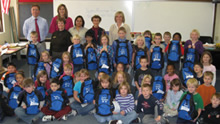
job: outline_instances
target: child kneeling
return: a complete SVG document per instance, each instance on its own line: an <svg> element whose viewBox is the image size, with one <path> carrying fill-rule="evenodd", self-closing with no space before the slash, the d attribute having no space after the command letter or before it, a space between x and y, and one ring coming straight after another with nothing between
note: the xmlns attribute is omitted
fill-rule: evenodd
<svg viewBox="0 0 220 124"><path fill-rule="evenodd" d="M53 80L52 78L50 85L50 89L46 92L46 96L45 98L46 102L46 106L41 109L43 110L41 110L45 115L42 119L43 122L48 121L53 121L54 119L58 119L58 120L62 119L63 120L67 120L67 113L68 115L71 111L72 110L70 106L68 105L69 101L66 90L65 90L62 88L60 88L59 80L55 78Z"/></svg>
<svg viewBox="0 0 220 124"><path fill-rule="evenodd" d="M44 104L43 97L40 91L34 89L34 83L32 79L25 79L23 83L23 86L24 90L19 94L18 99L19 105L21 105L21 106L15 109L15 113L17 116L19 118L25 122L29 124L33 123L34 122L43 117L43 113L40 111L42 107Z"/></svg>

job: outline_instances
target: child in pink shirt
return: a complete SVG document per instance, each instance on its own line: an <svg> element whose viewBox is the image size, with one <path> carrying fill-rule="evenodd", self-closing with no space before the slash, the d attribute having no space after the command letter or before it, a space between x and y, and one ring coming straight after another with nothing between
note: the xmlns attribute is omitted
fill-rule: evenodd
<svg viewBox="0 0 220 124"><path fill-rule="evenodd" d="M166 93L170 88L170 82L174 79L179 79L179 76L178 75L173 72L175 72L175 68L174 65L170 64L168 64L167 69L167 73L164 77L164 78L166 85Z"/></svg>

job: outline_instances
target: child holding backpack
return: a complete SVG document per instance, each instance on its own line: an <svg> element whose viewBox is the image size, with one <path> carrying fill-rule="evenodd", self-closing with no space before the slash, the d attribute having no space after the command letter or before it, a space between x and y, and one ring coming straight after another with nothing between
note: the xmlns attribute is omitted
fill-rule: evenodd
<svg viewBox="0 0 220 124"><path fill-rule="evenodd" d="M150 63L151 71L154 77L155 76L162 75L162 71L164 64L164 54L163 56L165 47L162 43L161 45L162 37L163 36L159 33L156 33L154 37L155 44L151 45L150 51L151 53Z"/></svg>
<svg viewBox="0 0 220 124"><path fill-rule="evenodd" d="M82 97L85 92L83 86L85 86L85 83L89 83L88 86L92 86L92 84L90 84L94 82L90 82L88 82L92 80L88 80L89 78L89 74L88 70L84 69L81 69L80 72L80 81L76 83L73 89L74 93L73 95L75 100L71 105L71 109L72 107L73 111L75 111L78 113L76 114L85 115L87 114L94 109L94 103L93 105L92 101L85 102L83 98L82 100ZM95 92L91 93L91 98L94 98L94 93ZM89 91L95 90L91 89L95 87L89 87Z"/></svg>
<svg viewBox="0 0 220 124"><path fill-rule="evenodd" d="M60 87L60 84L58 79L54 78L52 80L51 78L50 88L46 93L46 106L41 109L41 110L45 115L44 117L43 115L42 121L44 122L48 121L52 121L56 119L58 120L62 119L63 120L67 120L67 114L77 115L76 114L75 112L71 113L71 107L68 105L69 101L66 90Z"/></svg>
<svg viewBox="0 0 220 124"><path fill-rule="evenodd" d="M80 44L80 36L78 35L76 35L72 37L72 41L73 45L70 45L68 48L68 52L70 53L73 63L74 69L73 73L74 73L81 70L84 66L84 60L85 58L83 45Z"/></svg>
<svg viewBox="0 0 220 124"><path fill-rule="evenodd" d="M86 60L85 58L86 62L86 68L89 72L90 76L93 80L95 80L95 76L97 68L97 62L98 62L96 54L97 48L96 44L92 42L93 40L93 35L91 31L87 31L85 35L86 43L84 45L85 56Z"/></svg>
<svg viewBox="0 0 220 124"><path fill-rule="evenodd" d="M104 34L106 35L102 35L101 40L101 46L98 46L97 50L98 66L98 72L103 72L109 74L113 73L112 72L112 68L113 56L114 55L113 52L112 46L109 45L109 39L108 35Z"/></svg>
<svg viewBox="0 0 220 124"><path fill-rule="evenodd" d="M148 49L145 45L145 40L144 36L140 35L136 38L134 45L135 44L132 55L132 66L134 69L135 70L139 69L141 66L139 61L141 56L144 56L150 60L150 54Z"/></svg>
<svg viewBox="0 0 220 124"><path fill-rule="evenodd" d="M174 36L176 35L176 32L173 36L173 40L166 46L165 51L167 54L167 58L168 64L173 64L177 70L178 72L180 69L180 58L183 54L184 56L184 47L183 49L181 39L179 40L174 40Z"/></svg>
<svg viewBox="0 0 220 124"><path fill-rule="evenodd" d="M72 73L72 69L73 71L71 64L65 64L64 67L64 74L60 76L59 81L60 79L60 84L61 88L65 89L67 93L68 99L69 97L69 102L70 104L73 103L74 100L73 95L74 81L73 77L74 79L74 75Z"/></svg>
<svg viewBox="0 0 220 124"><path fill-rule="evenodd" d="M204 78L203 71L203 65L200 63L195 63L194 66L195 77L198 81L199 85L205 84L204 83L203 76Z"/></svg>
<svg viewBox="0 0 220 124"><path fill-rule="evenodd" d="M29 124L33 123L37 121L43 117L43 113L40 111L44 104L43 97L40 91L34 89L34 83L32 79L25 79L23 82L23 88L24 90L20 93L18 97L19 107L15 109L15 113L17 116L19 118L25 122Z"/></svg>
<svg viewBox="0 0 220 124"><path fill-rule="evenodd" d="M137 118L138 116L134 109L134 98L132 94L131 93L129 84L126 82L122 82L124 83L121 83L118 89L119 90L119 94L116 95L115 101L119 103L120 108L120 112L117 112L113 111L113 117L112 115L113 121L108 122L111 124L114 124L120 121L118 120L121 120L123 124L128 124L132 122L133 123L139 123L141 119Z"/></svg>
<svg viewBox="0 0 220 124"><path fill-rule="evenodd" d="M95 94L95 100L94 98L93 102L95 105L96 109L96 113L94 115L98 122L100 123L104 123L109 121L112 120L112 114L113 108L111 106L113 105L112 101L113 101L114 94L112 89L111 84L110 76L106 74L103 74L100 78L99 90L98 88Z"/></svg>
<svg viewBox="0 0 220 124"><path fill-rule="evenodd" d="M31 40L27 46L26 44L27 50L28 48L27 53L27 59L29 66L29 71L30 77L33 77L34 73L34 70L33 72L35 65L39 61L41 53L42 52L46 50L46 49L45 45L43 45L39 42L37 41L38 37L38 33L36 31L32 31L30 35L32 42Z"/></svg>
<svg viewBox="0 0 220 124"><path fill-rule="evenodd" d="M205 110L203 116L204 120L204 124L218 124L220 121L220 93L217 93L213 94L211 99L211 103L205 107Z"/></svg>
<svg viewBox="0 0 220 124"><path fill-rule="evenodd" d="M16 70L16 65L13 63L8 63L7 68L7 72L5 72L1 78L1 81L0 81L3 86L3 97L4 95L7 99L8 95L8 94L10 90L13 86L14 83L16 83L15 75L17 71Z"/></svg>
<svg viewBox="0 0 220 124"><path fill-rule="evenodd" d="M182 88L181 85L182 87L180 80L178 79L173 79L171 82L170 88L167 93L164 107L164 112L163 116L168 117L166 116L172 117L177 115L178 114L177 109L179 105L179 100L183 93L184 92L180 89Z"/></svg>
<svg viewBox="0 0 220 124"><path fill-rule="evenodd" d="M198 86L198 81L194 78L192 78L187 80L187 87L188 91L182 94L179 105L178 110L178 115L177 124L195 124L197 120L201 113L202 109L204 109L203 101L201 96L196 91L196 90Z"/></svg>
<svg viewBox="0 0 220 124"><path fill-rule="evenodd" d="M25 77L24 72L22 71L18 71L17 73L16 71L15 77L17 82L16 82L10 90L8 96L8 105L13 109L17 108L18 107L17 98L19 94L23 89L23 81Z"/></svg>
<svg viewBox="0 0 220 124"><path fill-rule="evenodd" d="M203 65L203 73L207 71L211 71L214 75L212 82L212 85L215 86L216 80L216 68L212 63L213 60L212 57L211 53L207 51L204 51L202 54L200 61Z"/></svg>
<svg viewBox="0 0 220 124"><path fill-rule="evenodd" d="M126 69L125 69L126 71L129 67L130 62L131 64L132 56L132 46L129 40L126 39L126 31L124 27L120 27L118 30L118 32L119 38L113 42L112 47L113 47L114 55L113 60L114 66L115 68L117 64L121 62L122 63L125 65L126 65Z"/></svg>
<svg viewBox="0 0 220 124"><path fill-rule="evenodd" d="M151 46L151 44L155 44L154 43L152 40L152 34L150 30L145 30L147 31L144 31L143 35L145 38L145 45L148 49L149 50Z"/></svg>
<svg viewBox="0 0 220 124"><path fill-rule="evenodd" d="M44 99L45 99L45 94L46 90L50 89L50 81L48 80L48 76L47 72L43 70L44 71L40 71L37 76L37 80L35 82L35 88L41 92Z"/></svg>

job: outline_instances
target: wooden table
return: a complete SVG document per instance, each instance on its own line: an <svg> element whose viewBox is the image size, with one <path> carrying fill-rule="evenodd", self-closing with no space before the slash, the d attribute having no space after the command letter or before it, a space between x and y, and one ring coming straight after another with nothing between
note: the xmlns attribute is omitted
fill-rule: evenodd
<svg viewBox="0 0 220 124"><path fill-rule="evenodd" d="M11 62L11 56L15 53L16 53L17 59L20 60L21 59L20 52L22 49L26 48L26 46L16 46L18 47L14 47L8 48L7 52L2 55L0 55L0 67L1 67L3 63L2 58L4 56L9 56L9 62Z"/></svg>

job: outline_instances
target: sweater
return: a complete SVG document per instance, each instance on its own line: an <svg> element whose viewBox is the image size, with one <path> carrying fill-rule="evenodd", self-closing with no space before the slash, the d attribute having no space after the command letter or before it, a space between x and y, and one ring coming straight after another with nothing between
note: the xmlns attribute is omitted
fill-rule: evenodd
<svg viewBox="0 0 220 124"><path fill-rule="evenodd" d="M129 94L125 97L123 97L119 94L117 94L115 100L119 103L120 107L120 111L125 111L123 112L128 113L132 111L133 109L134 111L134 98L132 94Z"/></svg>

